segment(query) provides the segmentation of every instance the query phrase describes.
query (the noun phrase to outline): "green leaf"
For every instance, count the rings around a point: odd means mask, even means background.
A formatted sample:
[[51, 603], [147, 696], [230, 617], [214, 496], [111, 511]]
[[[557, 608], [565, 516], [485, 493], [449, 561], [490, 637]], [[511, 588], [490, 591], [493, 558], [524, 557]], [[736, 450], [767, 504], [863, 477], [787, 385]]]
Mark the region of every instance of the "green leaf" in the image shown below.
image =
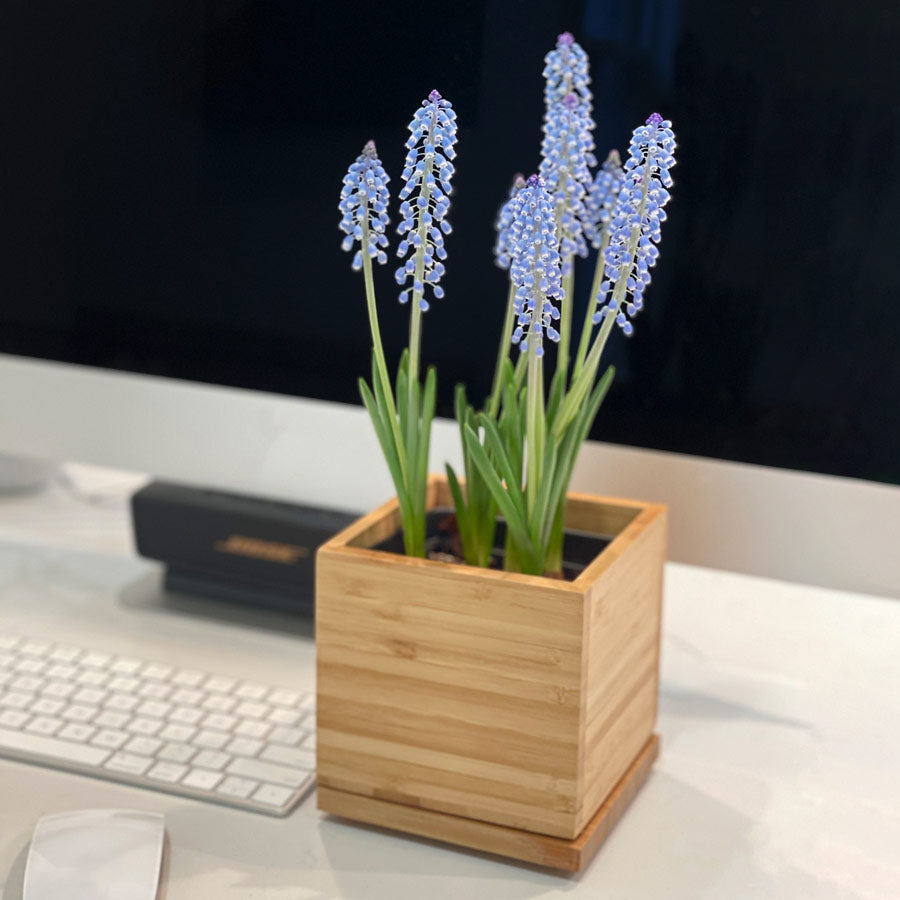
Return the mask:
[[472, 523], [467, 510], [462, 490], [457, 477], [452, 467], [448, 462], [445, 466], [449, 487], [454, 501], [457, 523], [465, 561], [470, 565], [478, 565], [478, 555], [475, 551], [477, 542], [471, 532]]
[[436, 368], [432, 366], [427, 369], [424, 392], [422, 400], [422, 416], [418, 451], [417, 470], [417, 480], [423, 495], [423, 504], [427, 473], [431, 426], [434, 416], [436, 401]]
[[494, 462], [502, 478], [506, 483], [508, 490], [508, 495], [517, 506], [519, 512], [524, 521], [525, 515], [525, 501], [520, 481], [516, 481], [515, 472], [511, 465], [496, 424], [488, 417], [482, 414], [479, 418], [479, 425], [485, 429], [485, 446], [490, 448], [490, 460]]
[[518, 554], [528, 562], [533, 572], [537, 564], [535, 552], [523, 517], [517, 505], [513, 500], [510, 492], [505, 489], [473, 430], [467, 427], [466, 432], [466, 441], [475, 464], [479, 469], [506, 521], [508, 530], [517, 547]]
[[562, 370], [557, 370], [552, 379], [550, 389], [546, 411], [546, 419], [548, 431], [552, 428], [552, 424], [561, 404], [565, 394], [565, 374]]
[[[592, 423], [613, 380], [615, 371], [610, 365], [591, 393], [589, 401], [580, 408], [578, 415], [566, 433], [559, 451], [559, 461], [548, 502], [554, 507], [561, 503], [567, 490], [574, 468], [575, 461]], [[545, 529], [542, 535], [542, 541], [548, 541], [553, 520], [545, 524]]]
[[358, 382], [361, 395], [372, 422], [395, 486], [402, 519], [406, 528], [407, 522], [411, 522], [411, 511], [408, 494], [402, 476], [391, 433], [385, 422], [371, 391], [364, 379], [359, 378]]
[[548, 529], [544, 528], [547, 520], [552, 520], [555, 511], [550, 504], [553, 482], [556, 475], [558, 452], [557, 444], [551, 441], [548, 449], [545, 453], [543, 469], [541, 476], [541, 481], [530, 530], [534, 544], [540, 550], [542, 560], [545, 555]]

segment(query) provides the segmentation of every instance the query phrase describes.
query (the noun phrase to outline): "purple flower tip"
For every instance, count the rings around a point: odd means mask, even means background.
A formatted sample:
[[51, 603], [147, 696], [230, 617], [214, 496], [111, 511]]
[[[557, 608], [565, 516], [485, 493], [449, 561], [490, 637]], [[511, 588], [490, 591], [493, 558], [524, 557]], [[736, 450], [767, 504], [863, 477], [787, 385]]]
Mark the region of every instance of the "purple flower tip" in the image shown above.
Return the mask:
[[363, 147], [362, 155], [372, 158], [377, 157], [377, 153], [376, 146], [374, 140], [369, 140]]
[[432, 90], [428, 96], [428, 100], [432, 103], [436, 103], [442, 99], [440, 93], [436, 90]]
[[526, 181], [527, 186], [532, 187], [539, 186], [544, 187], [544, 180], [540, 176], [536, 174], [532, 174]]
[[574, 36], [568, 32], [564, 32], [558, 35], [557, 44], [558, 47], [571, 47], [574, 42]]
[[578, 97], [574, 93], [570, 93], [565, 96], [563, 101], [567, 109], [571, 110], [575, 108], [578, 102]]
[[646, 121], [647, 125], [655, 126], [659, 126], [663, 120], [662, 116], [659, 113], [653, 112]]

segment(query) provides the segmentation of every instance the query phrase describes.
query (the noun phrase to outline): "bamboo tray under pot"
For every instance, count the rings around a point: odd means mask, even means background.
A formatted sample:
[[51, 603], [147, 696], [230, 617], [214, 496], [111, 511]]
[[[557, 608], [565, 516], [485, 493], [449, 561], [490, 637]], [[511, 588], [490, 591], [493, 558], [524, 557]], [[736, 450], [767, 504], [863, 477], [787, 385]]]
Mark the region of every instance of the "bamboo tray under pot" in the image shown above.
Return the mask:
[[[585, 866], [646, 778], [657, 753], [658, 740], [653, 731], [657, 709], [662, 580], [666, 540], [666, 508], [660, 505], [571, 493], [567, 499], [566, 527], [614, 537], [573, 582], [407, 557], [370, 549], [401, 527], [396, 500], [387, 503], [320, 546], [317, 557], [316, 594], [318, 808], [335, 815], [559, 869], [578, 871]], [[428, 509], [452, 504], [445, 478], [432, 475], [428, 487]]]

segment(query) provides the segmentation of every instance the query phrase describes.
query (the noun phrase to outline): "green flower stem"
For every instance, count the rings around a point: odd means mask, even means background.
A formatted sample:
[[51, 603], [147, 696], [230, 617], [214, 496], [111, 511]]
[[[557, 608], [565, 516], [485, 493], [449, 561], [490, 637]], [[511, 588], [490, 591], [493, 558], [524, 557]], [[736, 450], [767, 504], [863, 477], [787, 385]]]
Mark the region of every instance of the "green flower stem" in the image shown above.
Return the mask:
[[564, 495], [555, 512], [547, 547], [544, 565], [545, 571], [549, 573], [558, 573], [562, 571], [563, 557], [565, 500]]
[[[604, 317], [603, 323], [588, 354], [584, 367], [577, 378], [573, 380], [572, 388], [565, 400], [553, 426], [553, 434], [556, 439], [560, 438], [588, 394], [594, 382], [602, 353], [617, 316], [611, 312]], [[641, 233], [641, 226], [645, 213], [650, 182], [650, 160], [647, 160], [642, 175], [642, 193], [637, 215], [637, 223], [633, 225], [626, 249], [626, 255], [631, 261], [635, 258]], [[628, 262], [619, 266], [619, 275], [614, 288], [612, 298], [617, 303], [616, 310], [621, 310], [627, 290], [627, 280], [632, 264]]]
[[604, 259], [609, 239], [609, 230], [605, 227], [595, 266], [591, 291], [588, 299], [585, 318], [582, 328], [581, 336], [573, 370], [573, 381], [577, 379], [583, 366], [588, 350], [593, 329], [593, 316], [596, 309], [596, 300], [605, 269]]
[[563, 385], [568, 385], [569, 350], [573, 313], [574, 299], [572, 295], [574, 283], [574, 256], [570, 256], [566, 262], [568, 262], [568, 273], [563, 277], [562, 284], [564, 292], [564, 296], [560, 304], [560, 325], [559, 332], [560, 336], [557, 349], [557, 372], [562, 372], [564, 376]]
[[[382, 385], [387, 411], [387, 415], [391, 428], [404, 483], [407, 483], [407, 467], [403, 441], [401, 435], [382, 343], [377, 311], [371, 257], [363, 252], [363, 270], [369, 321], [377, 372]], [[368, 247], [368, 216], [364, 206], [365, 217], [362, 222], [363, 230], [362, 247]]]
[[514, 314], [514, 306], [516, 287], [512, 282], [509, 288], [507, 306], [499, 344], [492, 390], [486, 409], [489, 416], [495, 419], [499, 410], [502, 391], [502, 376], [503, 364], [509, 355]]
[[[526, 439], [527, 459], [526, 504], [529, 518], [534, 515], [540, 484], [540, 475], [543, 465], [544, 441], [544, 409], [542, 357], [537, 355], [539, 333], [533, 325], [528, 340], [528, 364], [526, 400]], [[540, 309], [541, 298], [535, 297], [535, 308]]]

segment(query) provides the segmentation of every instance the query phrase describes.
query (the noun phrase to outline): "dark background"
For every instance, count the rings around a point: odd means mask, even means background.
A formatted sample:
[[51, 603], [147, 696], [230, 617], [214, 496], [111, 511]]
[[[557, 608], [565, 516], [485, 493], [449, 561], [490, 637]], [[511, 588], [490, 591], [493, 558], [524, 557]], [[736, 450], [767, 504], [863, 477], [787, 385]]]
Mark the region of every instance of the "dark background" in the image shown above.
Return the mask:
[[[493, 219], [514, 174], [539, 166], [543, 57], [560, 31], [570, 29], [591, 55], [598, 154], [626, 149], [631, 130], [655, 110], [672, 119], [679, 147], [659, 261], [632, 339], [615, 332], [606, 351], [619, 374], [591, 435], [612, 442], [900, 483], [900, 364], [900, 276], [895, 265], [900, 203], [900, 3], [810, 4], [806, 2], [459, 2], [431, 6], [252, 0], [98, 0], [88, 3], [7, 0], [0, 15], [0, 218], [0, 351], [356, 403], [356, 377], [368, 371], [370, 345], [361, 278], [341, 251], [337, 205], [342, 175], [368, 138], [375, 139], [397, 196], [407, 122], [432, 87], [454, 102], [460, 126], [444, 299], [433, 304], [424, 321], [423, 362], [438, 364], [441, 413], [450, 416], [453, 384], [464, 379], [476, 400], [488, 392], [506, 297], [505, 274], [492, 263]], [[394, 362], [406, 341], [408, 310], [397, 305], [392, 263], [378, 272], [379, 306], [388, 357]], [[581, 323], [591, 269], [581, 261], [575, 323]]]

